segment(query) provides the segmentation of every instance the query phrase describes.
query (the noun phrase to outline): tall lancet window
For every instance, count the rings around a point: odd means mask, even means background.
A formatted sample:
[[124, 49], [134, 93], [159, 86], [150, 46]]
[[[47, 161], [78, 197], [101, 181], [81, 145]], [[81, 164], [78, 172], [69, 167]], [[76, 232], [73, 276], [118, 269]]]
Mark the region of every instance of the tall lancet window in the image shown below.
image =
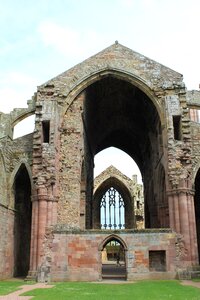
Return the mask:
[[111, 187], [105, 192], [101, 200], [100, 206], [101, 224], [101, 229], [115, 230], [118, 229], [125, 229], [125, 208], [124, 201], [121, 195], [115, 188]]

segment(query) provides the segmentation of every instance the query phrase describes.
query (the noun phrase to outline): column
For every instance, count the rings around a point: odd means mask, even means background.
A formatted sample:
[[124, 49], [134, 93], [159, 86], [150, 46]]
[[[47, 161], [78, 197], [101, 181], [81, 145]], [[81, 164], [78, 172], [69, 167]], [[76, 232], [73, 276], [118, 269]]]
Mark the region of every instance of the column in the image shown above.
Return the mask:
[[47, 223], [47, 219], [48, 211], [47, 212], [48, 204], [48, 198], [46, 190], [46, 188], [39, 188], [38, 191], [38, 222], [37, 241], [37, 265], [38, 267], [41, 263], [41, 259], [44, 253], [43, 252], [43, 245], [46, 227]]
[[183, 263], [183, 267], [190, 266], [198, 264], [197, 238], [196, 231], [196, 227], [194, 207], [193, 190], [184, 187], [176, 190], [169, 191], [168, 194], [169, 207], [170, 223], [170, 227], [183, 236], [185, 248], [186, 248], [186, 254]]

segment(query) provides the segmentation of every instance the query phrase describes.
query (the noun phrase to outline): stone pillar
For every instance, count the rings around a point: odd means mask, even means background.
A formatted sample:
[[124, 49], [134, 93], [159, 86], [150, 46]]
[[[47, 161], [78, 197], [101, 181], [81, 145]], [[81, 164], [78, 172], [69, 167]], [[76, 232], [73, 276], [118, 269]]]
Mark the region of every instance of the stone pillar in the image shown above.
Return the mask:
[[38, 267], [41, 263], [41, 261], [43, 254], [43, 245], [46, 227], [47, 226], [48, 206], [48, 197], [46, 191], [46, 189], [41, 187], [37, 191], [32, 197], [32, 219], [31, 240], [30, 266], [29, 277], [35, 277], [37, 272]]
[[48, 198], [47, 193], [45, 188], [39, 188], [38, 191], [38, 225], [37, 244], [37, 266], [40, 266], [42, 257], [44, 253], [43, 252], [43, 245], [45, 233], [45, 230], [47, 225], [48, 207]]
[[191, 266], [197, 264], [198, 264], [197, 238], [196, 231], [195, 217], [194, 208], [194, 198], [193, 200], [194, 191], [190, 189], [186, 188], [178, 188], [180, 189], [168, 191], [169, 209], [170, 223], [170, 227], [178, 233], [180, 233], [183, 237], [185, 249], [185, 255], [184, 260], [182, 263], [183, 267]]
[[194, 193], [188, 195], [188, 210], [189, 220], [190, 234], [190, 238], [191, 246], [193, 246], [191, 250], [191, 257], [192, 261], [196, 262], [197, 261], [198, 263], [198, 245], [197, 240], [196, 223], [195, 213], [194, 204]]
[[[30, 268], [29, 276], [33, 277], [35, 273], [36, 275], [37, 265], [37, 240], [38, 222], [38, 205], [37, 196], [33, 196], [32, 199], [32, 220], [31, 235], [31, 239], [30, 258]], [[32, 274], [30, 274], [31, 271]]]

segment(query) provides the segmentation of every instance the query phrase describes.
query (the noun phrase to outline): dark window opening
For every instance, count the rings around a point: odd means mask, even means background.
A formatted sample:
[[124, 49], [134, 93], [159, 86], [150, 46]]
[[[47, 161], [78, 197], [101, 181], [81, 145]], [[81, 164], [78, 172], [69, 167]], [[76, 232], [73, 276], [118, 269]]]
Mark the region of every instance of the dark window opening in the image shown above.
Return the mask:
[[31, 187], [29, 175], [26, 169], [25, 165], [22, 164], [16, 175], [14, 184], [15, 200], [15, 207], [14, 230], [14, 271], [13, 273], [14, 277], [20, 277], [27, 276], [29, 268], [30, 254], [31, 229], [32, 204], [31, 201]]
[[173, 121], [174, 135], [174, 139], [177, 140], [182, 140], [181, 131], [181, 116], [173, 116]]
[[43, 142], [45, 143], [49, 143], [50, 135], [50, 121], [48, 120], [49, 121], [44, 121], [42, 122], [43, 138]]
[[160, 272], [165, 272], [166, 270], [166, 251], [161, 250], [159, 251], [149, 251], [149, 270], [153, 272], [153, 271]]

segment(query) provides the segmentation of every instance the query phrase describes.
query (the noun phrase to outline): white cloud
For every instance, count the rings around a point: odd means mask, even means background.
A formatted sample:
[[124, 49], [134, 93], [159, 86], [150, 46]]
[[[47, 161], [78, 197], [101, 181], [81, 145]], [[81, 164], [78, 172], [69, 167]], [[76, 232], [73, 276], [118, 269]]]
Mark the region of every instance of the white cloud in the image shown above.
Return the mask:
[[2, 76], [1, 80], [1, 84], [6, 85], [10, 85], [8, 86], [15, 85], [13, 86], [26, 85], [31, 85], [35, 83], [36, 81], [36, 79], [27, 74], [17, 71], [12, 71], [3, 76]]
[[6, 74], [2, 74], [0, 80], [0, 111], [6, 113], [10, 112], [13, 108], [22, 107], [26, 107], [27, 105], [27, 100], [29, 100], [32, 96], [36, 90], [37, 82], [35, 78], [23, 73], [15, 71], [13, 71]]
[[27, 107], [27, 100], [31, 99], [30, 90], [26, 87], [25, 86], [24, 90], [16, 90], [15, 88], [9, 87], [11, 88], [0, 88], [0, 111], [4, 112], [5, 113], [9, 113], [14, 108]]
[[42, 40], [46, 46], [52, 46], [58, 51], [66, 55], [71, 54], [76, 54], [81, 51], [79, 47], [80, 33], [72, 29], [58, 25], [59, 24], [49, 21], [45, 21], [40, 24], [39, 29], [38, 28]]
[[55, 22], [49, 21], [43, 21], [39, 26], [38, 30], [40, 34], [40, 37], [45, 46], [49, 46], [56, 50], [59, 53], [70, 59], [70, 57], [76, 57], [80, 59], [87, 58], [96, 52], [101, 50], [106, 47], [110, 44], [110, 37], [107, 33], [101, 34], [94, 30], [81, 30], [83, 29], [76, 30], [67, 26], [63, 26]]

